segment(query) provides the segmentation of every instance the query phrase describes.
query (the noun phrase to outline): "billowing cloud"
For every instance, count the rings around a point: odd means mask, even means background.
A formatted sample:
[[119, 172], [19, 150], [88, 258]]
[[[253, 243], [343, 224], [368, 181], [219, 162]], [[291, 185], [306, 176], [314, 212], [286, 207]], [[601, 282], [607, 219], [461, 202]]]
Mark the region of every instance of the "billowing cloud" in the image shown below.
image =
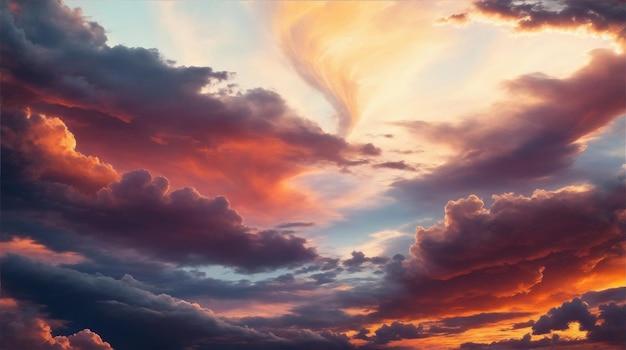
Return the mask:
[[577, 322], [581, 331], [587, 331], [587, 337], [590, 341], [597, 342], [605, 342], [611, 344], [623, 344], [626, 340], [626, 336], [624, 332], [626, 328], [626, 320], [623, 318], [626, 311], [626, 305], [619, 305], [614, 302], [598, 305], [599, 312], [597, 316], [591, 312], [588, 305], [578, 298], [576, 298], [569, 302], [565, 302], [560, 306], [549, 310], [547, 314], [540, 317], [533, 326], [533, 334], [546, 334], [556, 330], [564, 330], [568, 328], [570, 323]]
[[486, 189], [500, 191], [514, 186], [521, 187], [527, 184], [549, 179], [570, 166], [575, 157], [585, 150], [585, 139], [592, 135], [626, 112], [626, 103], [623, 97], [626, 93], [624, 55], [605, 50], [595, 50], [590, 53], [591, 57], [590, 63], [566, 79], [558, 79], [538, 73], [525, 75], [503, 84], [509, 91], [512, 99], [494, 105], [485, 115], [475, 116], [457, 124], [445, 123], [408, 122], [404, 124], [417, 134], [430, 140], [450, 147], [456, 154], [429, 174], [410, 180], [403, 180], [396, 183], [398, 195], [424, 199], [443, 194], [448, 195]]
[[429, 276], [452, 276], [491, 266], [510, 265], [526, 260], [532, 260], [563, 251], [579, 254], [586, 254], [595, 247], [611, 242], [618, 242], [623, 239], [626, 224], [623, 220], [624, 204], [623, 200], [624, 186], [620, 185], [611, 188], [577, 189], [566, 189], [554, 192], [546, 191], [537, 191], [530, 197], [507, 194], [496, 196], [490, 209], [485, 208], [483, 202], [475, 196], [450, 202], [446, 205], [444, 222], [427, 228], [417, 227], [416, 242], [410, 249], [416, 263], [426, 270]]
[[47, 208], [47, 213], [55, 212], [63, 218], [63, 222], [57, 222], [57, 227], [113, 245], [129, 247], [145, 254], [181, 264], [219, 264], [233, 266], [245, 271], [257, 271], [315, 259], [317, 255], [314, 249], [305, 247], [305, 239], [271, 230], [254, 233], [244, 225], [241, 216], [231, 208], [225, 197], [207, 198], [190, 188], [170, 191], [167, 179], [163, 177], [153, 177], [145, 169], [123, 174], [119, 182], [114, 182], [99, 191], [95, 198], [86, 197], [72, 192], [65, 192], [58, 200], [64, 201], [63, 208]]
[[533, 334], [545, 334], [549, 333], [553, 330], [564, 330], [568, 329], [570, 323], [575, 321], [579, 323], [581, 331], [588, 331], [592, 329], [596, 322], [596, 317], [589, 312], [587, 305], [583, 303], [580, 299], [576, 298], [569, 302], [563, 303], [560, 307], [551, 309], [548, 314], [543, 316], [532, 326]]
[[[420, 318], [447, 318], [460, 314], [494, 313], [506, 310], [529, 313], [533, 310], [527, 306], [536, 303], [550, 307], [594, 289], [607, 290], [588, 294], [584, 298], [598, 302], [614, 300], [621, 290], [616, 288], [622, 275], [624, 259], [624, 185], [620, 182], [598, 186], [569, 187], [554, 191], [539, 190], [529, 197], [510, 194], [494, 196], [494, 202], [488, 210], [476, 195], [447, 203], [444, 221], [427, 228], [418, 226], [415, 243], [411, 248], [412, 260], [395, 259], [386, 265], [385, 283], [394, 289], [379, 292], [386, 294], [376, 295], [376, 288], [368, 292], [347, 291], [340, 296], [348, 304], [351, 297], [374, 309], [368, 316], [373, 320]], [[529, 319], [519, 315], [512, 323], [519, 323]], [[567, 292], [562, 290], [563, 285], [573, 286]], [[437, 325], [444, 330], [446, 325]]]
[[[254, 233], [244, 225], [242, 217], [230, 207], [228, 200], [221, 196], [210, 199], [189, 188], [170, 191], [169, 181], [163, 176], [153, 177], [146, 169], [124, 173], [119, 180], [105, 185], [106, 180], [115, 180], [119, 177], [110, 165], [100, 163], [98, 159], [75, 151], [72, 135], [59, 119], [38, 115], [8, 114], [3, 124], [2, 163], [10, 171], [2, 173], [4, 210], [12, 213], [7, 217], [16, 219], [28, 217], [45, 225], [118, 246], [124, 246], [161, 259], [182, 264], [220, 264], [234, 266], [244, 271], [256, 271], [312, 260], [318, 255], [313, 248], [306, 247], [304, 239], [274, 230], [268, 230]], [[56, 152], [58, 141], [67, 140], [68, 145]], [[49, 221], [46, 216], [53, 214], [64, 220]], [[89, 183], [89, 193], [76, 192], [74, 188], [83, 189]], [[51, 140], [45, 136], [56, 133], [60, 136]], [[52, 146], [46, 146], [46, 142], [52, 142]], [[79, 171], [73, 171], [75, 165]]]
[[[9, 111], [4, 108], [2, 126], [2, 151], [5, 164], [20, 162], [26, 163], [20, 176], [33, 180], [49, 181], [69, 185], [87, 194], [92, 194], [112, 181], [116, 180], [120, 177], [110, 164], [102, 162], [99, 158], [85, 155], [76, 151], [76, 141], [74, 136], [59, 118], [36, 114], [32, 114], [28, 111]], [[8, 171], [15, 171], [7, 167], [2, 167]], [[9, 179], [9, 175], [2, 178]]]
[[178, 185], [193, 183], [202, 191], [226, 193], [246, 210], [258, 210], [251, 203], [265, 202], [265, 211], [311, 209], [315, 206], [304, 194], [296, 192], [285, 182], [316, 164], [348, 165], [356, 158], [378, 155], [381, 151], [372, 145], [351, 145], [341, 138], [323, 132], [319, 126], [296, 115], [276, 93], [258, 88], [236, 95], [199, 93], [203, 87], [229, 78], [226, 72], [215, 72], [209, 67], [176, 67], [167, 62], [157, 50], [119, 46], [109, 48], [103, 27], [84, 18], [79, 10], [72, 10], [56, 1], [22, 3], [3, 1], [2, 22], [3, 41], [1, 51], [2, 58], [3, 110], [12, 109], [23, 110], [30, 107], [33, 112], [56, 116], [69, 125], [84, 153], [97, 155], [122, 171], [143, 168], [168, 176]]
[[113, 349], [109, 343], [102, 340], [100, 336], [88, 329], [84, 329], [68, 336], [57, 335], [52, 337], [52, 324], [56, 324], [58, 328], [63, 328], [59, 321], [52, 320], [48, 320], [37, 312], [37, 308], [30, 306], [26, 306], [14, 299], [8, 298], [2, 298], [0, 301], [0, 333], [3, 335], [0, 338], [0, 345], [3, 349], [10, 350], [19, 350], [23, 349], [38, 350], [111, 350]]

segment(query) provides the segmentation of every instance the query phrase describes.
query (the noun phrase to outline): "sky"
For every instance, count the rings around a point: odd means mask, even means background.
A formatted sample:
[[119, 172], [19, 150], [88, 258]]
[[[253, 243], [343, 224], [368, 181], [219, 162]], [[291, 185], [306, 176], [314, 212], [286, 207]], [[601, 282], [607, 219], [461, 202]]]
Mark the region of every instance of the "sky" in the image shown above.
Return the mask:
[[0, 348], [10, 350], [239, 349], [623, 349], [626, 342], [626, 2], [571, 0], [386, 1], [158, 1], [0, 0], [1, 163], [0, 304]]

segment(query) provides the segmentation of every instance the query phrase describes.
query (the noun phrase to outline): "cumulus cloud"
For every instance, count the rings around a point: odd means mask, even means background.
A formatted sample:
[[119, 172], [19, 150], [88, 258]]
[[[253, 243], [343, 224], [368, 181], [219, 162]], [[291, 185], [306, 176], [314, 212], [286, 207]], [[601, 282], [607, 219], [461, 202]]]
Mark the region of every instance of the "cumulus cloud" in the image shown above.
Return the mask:
[[[594, 288], [613, 286], [615, 279], [623, 274], [624, 252], [624, 184], [620, 181], [594, 186], [567, 187], [556, 191], [537, 190], [532, 196], [500, 195], [494, 197], [494, 203], [488, 209], [478, 197], [474, 196], [447, 203], [444, 221], [427, 228], [417, 227], [415, 244], [411, 248], [412, 259], [405, 261], [396, 258], [385, 266], [385, 282], [397, 289], [380, 298], [373, 297], [378, 303], [370, 315], [371, 319], [450, 317], [450, 309], [458, 313], [489, 313], [519, 305], [521, 312], [529, 312], [527, 305], [539, 302], [561, 303], [563, 299], [573, 298], [589, 291], [589, 285], [584, 281], [594, 280]], [[618, 290], [586, 295], [586, 299], [603, 302], [620, 294]], [[360, 293], [347, 291], [345, 298], [353, 297], [358, 300]], [[562, 290], [563, 285], [573, 286], [567, 293]]]
[[571, 322], [578, 322], [581, 331], [587, 331], [587, 339], [593, 342], [605, 342], [611, 344], [623, 344], [626, 339], [626, 335], [624, 331], [626, 328], [626, 320], [624, 316], [626, 313], [626, 305], [619, 305], [614, 302], [598, 305], [599, 312], [597, 316], [591, 312], [588, 305], [578, 298], [574, 298], [572, 301], [563, 303], [561, 306], [550, 309], [546, 315], [541, 316], [533, 326], [533, 334], [547, 334], [554, 330], [566, 330]]
[[483, 201], [473, 195], [457, 201], [451, 201], [446, 205], [444, 221], [428, 228], [417, 227], [416, 242], [410, 249], [415, 263], [426, 269], [429, 276], [452, 276], [491, 266], [514, 264], [526, 260], [532, 260], [562, 251], [585, 254], [596, 246], [623, 239], [624, 225], [622, 213], [624, 209], [623, 195], [625, 186], [621, 184], [609, 188], [567, 189], [556, 191], [537, 191], [530, 197], [507, 194], [496, 196], [490, 209], [485, 208]]
[[7, 350], [20, 350], [24, 349], [37, 350], [113, 350], [109, 343], [102, 340], [100, 336], [87, 328], [68, 336], [58, 335], [52, 337], [53, 327], [56, 334], [63, 326], [59, 321], [49, 320], [39, 313], [35, 307], [26, 305], [11, 298], [1, 298], [0, 303], [0, 346]]

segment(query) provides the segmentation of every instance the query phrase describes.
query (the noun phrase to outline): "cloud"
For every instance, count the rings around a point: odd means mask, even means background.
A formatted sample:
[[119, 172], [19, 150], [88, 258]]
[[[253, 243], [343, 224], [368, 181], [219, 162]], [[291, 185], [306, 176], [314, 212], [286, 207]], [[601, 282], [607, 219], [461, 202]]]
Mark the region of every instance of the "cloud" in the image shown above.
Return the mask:
[[626, 302], [626, 287], [618, 287], [600, 291], [590, 291], [582, 295], [581, 299], [591, 307], [594, 307], [602, 303], [606, 303], [609, 301], [622, 302]]
[[424, 329], [420, 326], [416, 326], [410, 323], [406, 324], [401, 322], [395, 321], [390, 325], [384, 324], [374, 332], [376, 335], [368, 339], [377, 344], [386, 344], [392, 341], [404, 339], [415, 339], [423, 337], [422, 333]]
[[506, 194], [493, 197], [494, 201], [490, 209], [485, 208], [483, 201], [473, 195], [457, 201], [451, 201], [446, 204], [444, 221], [428, 228], [417, 227], [416, 242], [410, 249], [415, 263], [425, 270], [428, 276], [449, 277], [492, 266], [510, 265], [543, 257], [560, 252], [586, 254], [595, 247], [622, 239], [624, 234], [624, 224], [622, 216], [624, 185], [620, 184], [610, 188], [572, 189], [565, 188], [559, 191], [537, 191], [529, 197]]
[[276, 228], [281, 229], [289, 228], [293, 228], [310, 227], [316, 225], [312, 222], [290, 222], [286, 223], [283, 223], [276, 226]]
[[397, 91], [400, 80], [411, 75], [418, 65], [428, 59], [433, 51], [441, 47], [440, 42], [437, 48], [428, 45], [436, 40], [427, 29], [431, 20], [425, 14], [429, 13], [431, 4], [423, 2], [418, 6], [408, 3], [364, 2], [366, 3], [325, 1], [321, 2], [283, 2], [275, 4], [269, 16], [282, 50], [294, 70], [310, 85], [322, 93], [335, 110], [339, 135], [348, 135], [363, 117], [372, 111], [372, 106], [386, 103], [390, 91]]
[[408, 170], [413, 171], [417, 170], [414, 167], [407, 164], [402, 160], [403, 161], [392, 161], [375, 164], [372, 166], [375, 168], [385, 168], [401, 170]]
[[527, 334], [520, 339], [511, 339], [498, 341], [487, 344], [482, 344], [469, 342], [461, 344], [460, 349], [519, 349], [540, 348], [547, 347], [551, 348], [557, 346], [562, 346], [565, 348], [572, 348], [574, 345], [582, 343], [581, 341], [562, 341], [559, 336], [555, 334], [551, 338], [545, 337], [538, 340], [532, 340], [531, 335]]
[[200, 349], [218, 348], [223, 349], [293, 349], [312, 348], [347, 349], [351, 347], [339, 334], [304, 331], [285, 332], [290, 338], [283, 338], [232, 324], [219, 317], [209, 310], [188, 302], [163, 294], [157, 295], [122, 281], [100, 275], [85, 274], [69, 269], [40, 264], [18, 256], [10, 255], [2, 259], [3, 292], [10, 296], [19, 295], [21, 299], [46, 306], [46, 310], [53, 318], [72, 321], [71, 328], [87, 327], [101, 335], [116, 349], [159, 348], [177, 348], [190, 347]]
[[370, 263], [376, 265], [381, 265], [387, 263], [390, 259], [387, 257], [382, 256], [372, 257], [366, 257], [365, 254], [359, 251], [353, 251], [351, 254], [352, 258], [344, 260], [343, 264], [347, 269], [348, 272], [356, 272], [361, 271], [361, 266], [365, 263]]
[[73, 252], [68, 252], [58, 253], [49, 249], [44, 245], [38, 243], [33, 240], [28, 238], [12, 237], [10, 241], [1, 241], [2, 249], [2, 256], [9, 254], [15, 254], [27, 257], [33, 260], [42, 261], [52, 265], [62, 265], [67, 264], [71, 265], [83, 262], [87, 260], [84, 256]]
[[[43, 115], [30, 113], [30, 111], [12, 111], [3, 109], [2, 132], [2, 150], [5, 164], [19, 162], [25, 163], [23, 171], [20, 175], [32, 180], [50, 181], [70, 185], [86, 194], [92, 194], [112, 181], [117, 180], [119, 176], [113, 167], [109, 164], [102, 162], [98, 157], [88, 156], [76, 151], [76, 141], [74, 136], [60, 119]], [[7, 175], [2, 178], [8, 179]]]
[[588, 331], [592, 329], [596, 322], [596, 317], [589, 312], [587, 305], [582, 302], [578, 297], [569, 302], [563, 303], [560, 307], [551, 309], [547, 315], [542, 315], [536, 323], [532, 326], [533, 334], [538, 334], [538, 335], [550, 333], [553, 330], [566, 330], [571, 322], [577, 321], [580, 325], [579, 329], [582, 331]]
[[0, 328], [2, 336], [0, 339], [0, 345], [3, 349], [10, 350], [19, 350], [23, 349], [38, 350], [111, 350], [113, 349], [109, 343], [102, 340], [100, 336], [88, 329], [84, 329], [68, 336], [57, 335], [52, 337], [53, 324], [57, 324], [54, 330], [58, 334], [58, 329], [63, 327], [53, 320], [47, 320], [45, 317], [38, 313], [35, 307], [25, 305], [14, 299], [8, 298], [2, 298], [0, 301]]
[[534, 3], [524, 2], [518, 2], [511, 0], [482, 0], [473, 2], [473, 8], [466, 13], [456, 14], [449, 17], [443, 21], [463, 22], [476, 15], [481, 15], [513, 24], [517, 32], [538, 31], [546, 29], [555, 29], [568, 31], [579, 30], [597, 34], [609, 35], [619, 44], [623, 47], [626, 43], [626, 26], [623, 20], [626, 15], [626, 8], [618, 1], [569, 1], [559, 0], [546, 4], [539, 2]]
[[[616, 279], [623, 274], [624, 252], [624, 185], [621, 181], [595, 186], [568, 187], [554, 191], [537, 190], [531, 197], [508, 194], [494, 196], [494, 203], [488, 209], [478, 197], [474, 196], [447, 203], [444, 221], [427, 228], [418, 226], [410, 260], [395, 259], [385, 266], [384, 284], [390, 288], [377, 296], [375, 288], [368, 292], [346, 291], [339, 296], [349, 305], [352, 298], [374, 309], [368, 316], [373, 322], [390, 319], [446, 318], [461, 314], [500, 312], [504, 309], [519, 312], [532, 312], [528, 305], [543, 305], [549, 307], [592, 290], [614, 288]], [[620, 293], [605, 291], [585, 298], [605, 301]], [[573, 286], [565, 292], [562, 285]]]
[[272, 331], [279, 329], [288, 328], [307, 329], [320, 331], [326, 329], [345, 329], [358, 324], [358, 318], [349, 315], [343, 311], [336, 308], [332, 305], [321, 305], [315, 302], [300, 306], [290, 309], [290, 313], [273, 318], [255, 317], [244, 317], [235, 321], [239, 324], [249, 326], [258, 329]]
[[623, 344], [626, 339], [626, 335], [623, 332], [626, 326], [626, 320], [623, 318], [626, 311], [626, 305], [618, 305], [614, 302], [599, 305], [599, 313], [597, 316], [591, 313], [588, 305], [578, 298], [576, 298], [571, 301], [563, 303], [560, 307], [550, 309], [547, 314], [540, 317], [533, 327], [533, 334], [544, 334], [549, 333], [554, 330], [564, 330], [568, 328], [570, 323], [575, 322], [579, 323], [581, 331], [587, 331], [587, 337], [590, 341], [597, 342], [603, 342], [617, 344]]
[[[219, 264], [236, 267], [242, 271], [254, 272], [313, 260], [317, 255], [315, 249], [306, 247], [303, 238], [273, 230], [256, 232], [243, 225], [243, 219], [231, 206], [225, 197], [206, 198], [190, 187], [171, 191], [168, 179], [161, 176], [153, 177], [147, 170], [136, 170], [119, 175], [110, 165], [76, 151], [72, 135], [58, 118], [14, 113], [3, 114], [2, 143], [2, 184], [4, 217], [11, 219], [5, 227], [11, 227], [11, 222], [26, 221], [31, 226], [36, 223], [81, 237], [95, 239], [108, 245], [130, 248], [149, 256], [180, 264]], [[55, 244], [60, 250], [67, 250], [85, 243], [68, 237]], [[46, 136], [55, 133], [60, 135], [54, 139]], [[49, 215], [56, 215], [56, 220], [48, 220]], [[76, 192], [86, 188], [90, 191]], [[64, 241], [66, 246], [58, 247]]]
[[626, 313], [626, 305], [618, 305], [614, 302], [609, 304], [604, 304], [599, 306], [600, 313], [598, 319], [602, 321], [602, 323], [592, 328], [588, 334], [588, 338], [592, 341], [604, 342], [619, 345], [623, 345], [626, 340], [626, 336], [624, 332], [626, 328], [626, 321], [624, 317]]
[[178, 185], [193, 183], [202, 191], [226, 193], [248, 211], [258, 211], [264, 205], [264, 213], [320, 209], [303, 193], [297, 193], [286, 183], [289, 179], [319, 164], [349, 165], [363, 157], [376, 156], [381, 151], [373, 145], [349, 144], [343, 139], [323, 132], [319, 126], [295, 114], [278, 94], [259, 88], [236, 94], [204, 94], [200, 92], [204, 86], [228, 79], [229, 73], [215, 71], [208, 67], [176, 67], [165, 61], [157, 50], [122, 46], [108, 47], [103, 27], [85, 19], [79, 10], [72, 10], [56, 1], [49, 0], [31, 3], [2, 2], [2, 23], [3, 40], [1, 45], [3, 96], [3, 115], [8, 110], [24, 110], [28, 107], [35, 113], [53, 115], [69, 126], [85, 154], [95, 154], [123, 171], [142, 168], [167, 176]]
[[525, 312], [491, 312], [489, 313], [481, 313], [468, 316], [460, 316], [448, 317], [435, 322], [431, 323], [428, 332], [432, 333], [455, 334], [462, 333], [468, 330], [477, 328], [507, 320], [531, 315], [531, 313]]
[[547, 181], [571, 165], [575, 157], [585, 150], [586, 139], [626, 112], [626, 89], [622, 77], [626, 75], [626, 68], [623, 64], [624, 55], [605, 50], [598, 49], [590, 52], [591, 61], [585, 66], [565, 79], [558, 79], [538, 73], [525, 75], [503, 83], [511, 98], [496, 104], [484, 114], [469, 118], [457, 124], [445, 123], [407, 122], [403, 124], [418, 135], [436, 143], [450, 147], [456, 154], [426, 175], [395, 183], [398, 196], [424, 200], [480, 190], [495, 191], [509, 190], [513, 186], [524, 190], [531, 189], [542, 181]]
[[564, 302], [561, 306], [550, 309], [547, 314], [541, 316], [537, 321], [524, 323], [532, 326], [533, 335], [548, 334], [556, 330], [566, 330], [570, 327], [570, 323], [577, 322], [581, 331], [586, 331], [586, 339], [571, 340], [562, 338], [557, 334], [552, 334], [551, 338], [545, 337], [538, 340], [532, 340], [531, 334], [526, 334], [520, 339], [512, 339], [499, 341], [488, 344], [466, 343], [461, 345], [460, 349], [485, 349], [534, 348], [554, 346], [562, 346], [566, 348], [584, 349], [589, 348], [590, 343], [603, 343], [608, 348], [618, 348], [623, 345], [626, 338], [624, 331], [626, 324], [624, 317], [626, 310], [626, 305], [618, 305], [614, 302], [599, 305], [597, 315], [591, 312], [589, 306], [578, 297], [570, 301]]
[[98, 240], [108, 245], [131, 248], [143, 254], [179, 264], [218, 264], [235, 267], [244, 272], [255, 272], [313, 260], [317, 255], [315, 249], [306, 247], [306, 241], [302, 238], [272, 230], [252, 233], [250, 228], [244, 226], [241, 216], [231, 208], [225, 197], [206, 198], [191, 188], [169, 191], [169, 181], [163, 177], [153, 177], [145, 169], [122, 174], [121, 179], [100, 190], [95, 198], [83, 196], [68, 189], [56, 194], [55, 201], [64, 205], [50, 207], [41, 211], [60, 215], [61, 221], [57, 220], [54, 227]]

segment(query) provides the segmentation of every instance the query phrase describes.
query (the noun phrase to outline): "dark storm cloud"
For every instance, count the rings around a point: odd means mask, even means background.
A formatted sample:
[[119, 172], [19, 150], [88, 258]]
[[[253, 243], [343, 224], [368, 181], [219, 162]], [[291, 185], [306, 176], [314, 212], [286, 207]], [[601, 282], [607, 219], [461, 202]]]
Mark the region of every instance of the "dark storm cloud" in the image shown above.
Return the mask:
[[458, 124], [443, 123], [409, 122], [403, 123], [418, 135], [437, 143], [445, 144], [456, 150], [457, 154], [428, 174], [411, 180], [398, 181], [395, 185], [398, 195], [415, 199], [439, 198], [478, 190], [504, 191], [516, 186], [524, 190], [535, 188], [537, 181], [546, 181], [552, 176], [569, 167], [576, 156], [583, 152], [585, 146], [578, 141], [585, 136], [603, 128], [626, 111], [626, 93], [624, 55], [600, 49], [591, 52], [590, 63], [566, 79], [558, 79], [539, 74], [527, 74], [504, 84], [511, 94], [511, 99], [505, 103], [495, 104], [487, 116], [488, 124], [481, 118], [468, 119]]
[[33, 262], [18, 256], [10, 255], [2, 259], [3, 293], [11, 298], [19, 294], [19, 298], [33, 303], [46, 305], [46, 311], [52, 318], [72, 321], [68, 326], [70, 333], [86, 327], [100, 335], [116, 349], [154, 349], [158, 348], [179, 349], [185, 348], [208, 349], [217, 347], [221, 349], [291, 349], [314, 348], [347, 349], [352, 347], [339, 334], [306, 332], [288, 332], [289, 339], [243, 327], [239, 327], [219, 318], [209, 310], [165, 294], [157, 295], [139, 288], [125, 281], [99, 275], [89, 275], [65, 268], [60, 268]]
[[511, 0], [482, 0], [474, 2], [474, 8], [469, 12], [450, 16], [447, 20], [455, 22], [465, 22], [470, 14], [477, 13], [512, 22], [516, 25], [515, 29], [519, 31], [535, 31], [543, 29], [583, 29], [594, 33], [611, 35], [623, 46], [626, 38], [626, 25], [623, 20], [626, 16], [626, 8], [621, 1], [577, 1], [559, 0], [547, 2], [522, 2]]

